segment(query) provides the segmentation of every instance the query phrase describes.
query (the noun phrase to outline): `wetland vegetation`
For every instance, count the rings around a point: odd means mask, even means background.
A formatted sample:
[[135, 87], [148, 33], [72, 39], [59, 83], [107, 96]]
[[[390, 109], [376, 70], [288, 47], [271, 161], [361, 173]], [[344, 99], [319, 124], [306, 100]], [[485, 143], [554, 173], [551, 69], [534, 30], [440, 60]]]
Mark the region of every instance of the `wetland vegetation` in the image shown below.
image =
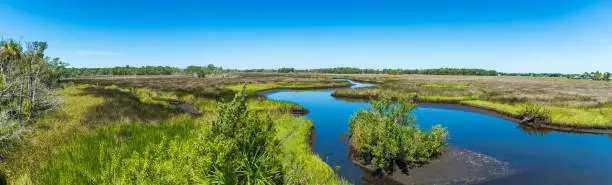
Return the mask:
[[[400, 76], [384, 75], [355, 75], [350, 77], [356, 80], [369, 81], [379, 83], [377, 86], [365, 89], [344, 89], [336, 91], [333, 95], [337, 97], [360, 98], [378, 97], [383, 94], [389, 94], [395, 98], [417, 96], [417, 101], [424, 102], [456, 103], [494, 110], [520, 119], [524, 119], [522, 112], [531, 111], [527, 109], [535, 106], [543, 111], [537, 111], [547, 118], [545, 122], [558, 126], [565, 126], [574, 128], [612, 128], [612, 101], [609, 92], [612, 87], [612, 83], [601, 81], [570, 80], [561, 78], [490, 76], [492, 77], [405, 75]], [[387, 80], [391, 77], [395, 80]]]
[[[315, 184], [319, 183], [334, 184], [343, 183], [323, 161], [311, 152], [307, 142], [312, 123], [307, 119], [290, 115], [287, 109], [296, 105], [291, 103], [261, 99], [247, 100], [244, 92], [238, 94], [235, 99], [225, 104], [214, 99], [196, 98], [193, 104], [205, 113], [198, 118], [182, 113], [170, 106], [165, 102], [146, 97], [151, 94], [165, 94], [147, 89], [125, 89], [111, 86], [103, 87], [92, 85], [66, 86], [57, 92], [66, 102], [59, 111], [47, 115], [37, 123], [35, 132], [23, 135], [17, 148], [8, 155], [3, 158], [2, 168], [10, 183], [19, 184], [79, 184], [83, 183], [106, 184], [132, 184], [160, 182], [169, 184], [222, 182], [230, 184], [251, 182], [253, 184], [286, 184], [298, 183]], [[175, 93], [165, 93], [166, 97], [176, 97]]]
[[[609, 93], [612, 85], [604, 80], [591, 81], [562, 78], [491, 76], [453, 76], [447, 74], [475, 75], [486, 70], [444, 69], [444, 75], [411, 75], [363, 74], [322, 74], [325, 70], [300, 71], [288, 68], [273, 72], [248, 72], [224, 69], [210, 65], [205, 67], [192, 66], [187, 69], [178, 69], [170, 67], [130, 67], [112, 68], [107, 76], [88, 76], [101, 70], [80, 70], [78, 77], [70, 77], [77, 69], [67, 69], [65, 63], [44, 55], [46, 43], [38, 42], [22, 45], [14, 41], [2, 42], [1, 121], [0, 134], [0, 172], [2, 183], [17, 184], [234, 184], [347, 184], [360, 181], [345, 178], [343, 170], [352, 169], [348, 164], [333, 165], [312, 147], [314, 123], [308, 117], [292, 115], [292, 110], [303, 109], [301, 104], [264, 98], [255, 93], [266, 90], [336, 88], [330, 95], [341, 97], [373, 99], [367, 109], [347, 109], [352, 117], [342, 120], [348, 124], [341, 128], [350, 135], [349, 147], [351, 154], [362, 162], [391, 173], [395, 166], [419, 167], [443, 155], [450, 131], [441, 126], [433, 126], [425, 130], [418, 127], [412, 114], [417, 102], [431, 102], [461, 104], [494, 110], [528, 122], [605, 130], [612, 128], [612, 104]], [[360, 88], [347, 88], [351, 83], [333, 78], [342, 78], [377, 84]], [[190, 114], [180, 105], [189, 105], [201, 114]]]
[[425, 163], [442, 153], [441, 148], [446, 145], [446, 141], [448, 134], [447, 130], [439, 125], [434, 126], [428, 131], [420, 130], [418, 126], [413, 125], [417, 118], [411, 113], [417, 106], [413, 99], [401, 98], [395, 104], [389, 95], [382, 95], [379, 100], [374, 100], [370, 101], [370, 107], [365, 110], [361, 109], [350, 117], [348, 134], [351, 136], [350, 146], [353, 157], [363, 161], [367, 164], [371, 164], [390, 173], [394, 170], [395, 164], [403, 169], [407, 168], [406, 165], [419, 165]]

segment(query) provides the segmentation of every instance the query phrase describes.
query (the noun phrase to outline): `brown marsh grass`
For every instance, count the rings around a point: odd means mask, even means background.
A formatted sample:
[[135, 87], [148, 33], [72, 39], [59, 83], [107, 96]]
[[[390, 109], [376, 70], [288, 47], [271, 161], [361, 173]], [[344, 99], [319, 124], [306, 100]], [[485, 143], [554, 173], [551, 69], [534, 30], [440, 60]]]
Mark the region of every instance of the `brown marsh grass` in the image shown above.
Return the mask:
[[[562, 78], [525, 77], [503, 76], [453, 76], [431, 75], [345, 75], [348, 77], [358, 80], [378, 82], [382, 84], [373, 88], [407, 92], [413, 92], [421, 95], [466, 96], [479, 95], [481, 99], [505, 103], [523, 102], [528, 101], [534, 103], [549, 105], [585, 108], [599, 107], [605, 104], [612, 103], [612, 83], [601, 81], [574, 80]], [[426, 84], [467, 84], [468, 88], [445, 88], [431, 87]]]

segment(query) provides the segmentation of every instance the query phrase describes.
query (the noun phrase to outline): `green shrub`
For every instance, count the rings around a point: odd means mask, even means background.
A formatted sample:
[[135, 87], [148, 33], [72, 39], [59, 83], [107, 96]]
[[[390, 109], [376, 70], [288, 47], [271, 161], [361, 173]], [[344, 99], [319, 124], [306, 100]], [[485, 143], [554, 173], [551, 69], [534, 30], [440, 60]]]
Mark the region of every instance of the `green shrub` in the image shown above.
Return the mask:
[[374, 100], [370, 102], [370, 107], [366, 110], [360, 110], [353, 115], [349, 120], [349, 133], [351, 137], [351, 145], [352, 152], [375, 166], [388, 171], [393, 169], [393, 165], [398, 161], [404, 164], [422, 163], [437, 156], [441, 151], [441, 147], [446, 144], [447, 133], [446, 129], [438, 125], [431, 128], [431, 131], [423, 131], [413, 125], [416, 119], [415, 116], [410, 114], [415, 107], [414, 98], [400, 98], [396, 105], [388, 95], [382, 95], [380, 100]]
[[242, 92], [237, 93], [232, 102], [220, 104], [218, 108], [218, 119], [210, 124], [208, 127], [204, 127], [204, 133], [202, 137], [200, 146], [203, 146], [201, 152], [203, 156], [208, 156], [205, 166], [208, 168], [206, 176], [210, 183], [233, 184], [282, 184], [283, 180], [283, 170], [281, 161], [278, 157], [281, 152], [280, 143], [276, 137], [276, 131], [273, 127], [273, 122], [267, 118], [262, 118], [250, 113], [247, 109], [246, 101], [247, 102], [245, 90], [243, 86]]
[[519, 112], [519, 115], [525, 119], [523, 120], [540, 121], [550, 121], [550, 116], [551, 118], [550, 112], [546, 107], [538, 105], [527, 103], [522, 106]]
[[102, 126], [89, 133], [76, 138], [70, 143], [59, 148], [50, 161], [34, 172], [34, 182], [42, 184], [252, 184], [256, 185], [271, 184], [283, 184], [284, 176], [283, 164], [279, 157], [283, 153], [271, 120], [248, 112], [246, 102], [246, 94], [243, 89], [230, 103], [221, 103], [218, 107], [218, 119], [202, 127], [199, 133], [195, 133], [195, 120], [189, 118], [183, 123], [166, 123], [145, 125], [133, 124], [121, 124]]

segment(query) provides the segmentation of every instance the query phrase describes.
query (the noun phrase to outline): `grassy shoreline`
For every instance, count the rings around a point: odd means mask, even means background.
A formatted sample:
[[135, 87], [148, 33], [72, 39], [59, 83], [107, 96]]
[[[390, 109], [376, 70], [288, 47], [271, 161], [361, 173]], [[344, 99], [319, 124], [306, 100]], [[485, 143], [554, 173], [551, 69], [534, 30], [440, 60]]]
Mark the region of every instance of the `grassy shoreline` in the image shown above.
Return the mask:
[[[551, 109], [552, 117], [552, 121], [544, 123], [540, 123], [532, 126], [568, 132], [592, 133], [601, 134], [608, 134], [612, 133], [612, 123], [609, 117], [606, 117], [607, 114], [600, 114], [597, 109], [589, 109], [546, 106]], [[512, 105], [482, 100], [474, 99], [467, 97], [455, 97], [433, 96], [418, 96], [417, 102], [422, 103], [430, 103], [453, 104], [465, 106], [471, 108], [494, 112], [493, 116], [499, 116], [506, 117], [515, 122], [519, 122], [522, 118], [518, 114], [522, 104], [518, 103]], [[333, 97], [361, 100], [369, 100], [378, 96], [379, 95], [356, 94], [346, 94], [341, 91], [337, 91], [332, 94]], [[593, 114], [592, 119], [596, 122], [579, 122], [583, 120], [572, 116], [578, 114]], [[563, 122], [563, 120], [569, 120], [572, 122]], [[565, 112], [572, 112], [575, 114], [569, 113]], [[565, 117], [560, 116], [565, 115]]]
[[[421, 95], [415, 92], [411, 93], [406, 93], [393, 90], [387, 90], [382, 87], [374, 87], [374, 89], [370, 88], [358, 89], [341, 89], [334, 92], [331, 96], [342, 98], [368, 100], [372, 97], [376, 97], [383, 93], [387, 93], [396, 98], [417, 95], [417, 101], [424, 103], [435, 103], [454, 104], [466, 106], [472, 108], [495, 112], [494, 116], [503, 116], [509, 118], [515, 122], [519, 122], [522, 118], [518, 115], [520, 110], [527, 103], [523, 101], [512, 103], [502, 103], [482, 99], [483, 93], [478, 92], [466, 93], [458, 93], [460, 96], [450, 96], [433, 93], [424, 95]], [[551, 120], [543, 123], [532, 124], [529, 126], [569, 132], [596, 133], [603, 133], [607, 134], [612, 133], [612, 104], [605, 104], [598, 108], [561, 107], [563, 106], [547, 105], [543, 106], [551, 111]], [[258, 93], [261, 97], [261, 92], [277, 89], [312, 89], [342, 87], [342, 85], [338, 86], [329, 86], [309, 87], [297, 85], [278, 85], [271, 82], [266, 84], [248, 84], [247, 89], [250, 87], [252, 93]], [[466, 90], [472, 86], [468, 83], [432, 83], [428, 84], [419, 84], [418, 87], [433, 89], [432, 91], [444, 93], [445, 90], [457, 90], [461, 91]], [[380, 79], [354, 78], [349, 77], [348, 79], [361, 82], [377, 83], [379, 86], [384, 84], [397, 82], [398, 80], [394, 78], [387, 77]], [[237, 85], [232, 87], [236, 89]]]
[[[345, 81], [328, 81], [326, 82], [311, 82], [307, 83], [301, 82], [284, 82], [264, 83], [260, 83], [246, 84], [246, 91], [251, 94], [256, 94], [259, 92], [280, 89], [294, 89], [298, 90], [317, 89], [333, 88], [344, 87], [349, 87], [351, 84]], [[226, 86], [225, 89], [231, 90], [235, 92], [239, 91], [244, 85], [239, 84], [237, 85]]]
[[[128, 172], [102, 165], [111, 163], [116, 160], [123, 161], [119, 164], [136, 164], [128, 168], [145, 169], [144, 163], [133, 160], [144, 158], [154, 162], [158, 158], [147, 158], [146, 155], [161, 157], [163, 164], [187, 165], [180, 154], [182, 150], [186, 150], [190, 147], [189, 143], [198, 138], [197, 130], [202, 125], [215, 119], [214, 114], [218, 100], [165, 93], [143, 88], [135, 89], [123, 89], [116, 87], [101, 87], [89, 85], [66, 86], [68, 87], [56, 92], [66, 100], [61, 109], [46, 116], [35, 123], [36, 129], [24, 136], [21, 141], [26, 142], [7, 158], [0, 160], [0, 171], [6, 175], [9, 184], [60, 184], [80, 182], [107, 182], [99, 178], [93, 178], [109, 169], [119, 170], [109, 174], [119, 174]], [[312, 122], [304, 117], [290, 115], [289, 110], [298, 106], [292, 103], [258, 98], [248, 100], [249, 110], [264, 113], [274, 120], [274, 126], [277, 131], [277, 137], [281, 140], [283, 165], [287, 170], [285, 177], [287, 182], [306, 184], [350, 184], [336, 176], [333, 170], [313, 152], [309, 146]], [[154, 100], [153, 95], [174, 98], [191, 103], [204, 113], [201, 117], [194, 117], [178, 112], [164, 102]], [[187, 168], [168, 171], [168, 175], [178, 177], [190, 173]], [[168, 147], [178, 155], [164, 151], [160, 152], [153, 149], [160, 146]], [[154, 119], [144, 119], [155, 114], [160, 114]], [[163, 115], [156, 111], [167, 111]], [[174, 167], [161, 167], [173, 169]]]

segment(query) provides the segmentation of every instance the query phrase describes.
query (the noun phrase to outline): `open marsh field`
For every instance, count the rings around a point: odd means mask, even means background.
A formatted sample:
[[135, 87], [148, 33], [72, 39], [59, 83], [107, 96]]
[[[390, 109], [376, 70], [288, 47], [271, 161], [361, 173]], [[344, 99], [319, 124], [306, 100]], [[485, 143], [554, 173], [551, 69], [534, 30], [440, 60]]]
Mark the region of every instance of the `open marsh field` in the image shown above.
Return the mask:
[[[210, 172], [204, 168], [217, 156], [201, 153], [207, 151], [200, 146], [212, 147], [214, 142], [203, 138], [206, 126], [217, 119], [219, 101], [205, 97], [173, 93], [169, 91], [162, 92], [144, 88], [120, 88], [116, 86], [88, 85], [68, 85], [56, 93], [65, 100], [61, 108], [37, 121], [33, 132], [25, 134], [19, 139], [20, 143], [8, 145], [13, 148], [2, 148], [10, 152], [1, 156], [0, 167], [3, 176], [2, 183], [14, 184], [145, 184], [156, 183], [179, 184], [193, 182], [207, 183], [216, 178], [205, 175]], [[332, 168], [326, 165], [322, 160], [312, 153], [308, 144], [312, 122], [302, 117], [291, 115], [289, 110], [297, 106], [293, 103], [256, 98], [247, 101], [248, 109], [252, 112], [266, 116], [272, 122], [274, 137], [278, 144], [278, 150], [268, 154], [278, 158], [282, 169], [279, 178], [286, 182], [313, 184], [341, 184], [346, 183], [334, 175]], [[188, 102], [202, 112], [198, 117], [184, 113], [164, 100], [156, 100], [156, 96]], [[221, 148], [216, 148], [210, 152], [219, 152]], [[222, 145], [218, 147], [232, 147]]]
[[452, 103], [461, 104], [492, 110], [522, 120], [521, 113], [525, 106], [534, 105], [542, 107], [548, 111], [549, 116], [546, 127], [558, 127], [570, 131], [574, 128], [612, 128], [612, 83], [604, 81], [575, 80], [564, 78], [537, 77], [493, 76], [461, 76], [439, 75], [378, 75], [374, 74], [354, 75], [321, 74], [307, 73], [283, 74], [273, 73], [235, 73], [226, 78], [199, 78], [184, 76], [111, 77], [100, 76], [94, 77], [71, 78], [64, 81], [68, 82], [107, 85], [115, 85], [134, 89], [139, 87], [186, 93], [195, 93], [212, 97], [226, 97], [231, 96], [232, 92], [240, 89], [242, 84], [247, 84], [247, 92], [254, 92], [268, 89], [285, 88], [301, 88], [299, 89], [348, 86], [347, 82], [330, 79], [336, 77], [353, 79], [359, 81], [376, 83], [375, 87], [356, 89], [344, 89], [334, 92], [333, 96], [349, 98], [365, 98], [376, 97], [382, 94], [389, 94], [395, 97], [408, 97], [416, 95], [418, 100], [424, 102]]
[[[200, 78], [181, 76], [108, 77], [104, 76], [63, 79], [64, 87], [56, 92], [65, 102], [60, 108], [37, 121], [34, 132], [23, 134], [21, 144], [11, 145], [9, 155], [4, 155], [0, 166], [8, 182], [14, 184], [28, 184], [97, 183], [120, 182], [126, 183], [160, 181], [171, 183], [192, 182], [205, 182], [214, 178], [203, 170], [213, 163], [199, 163], [215, 156], [205, 151], [227, 150], [221, 142], [208, 134], [207, 126], [216, 122], [222, 102], [227, 102], [244, 87], [250, 99], [246, 102], [248, 111], [272, 120], [278, 150], [270, 154], [277, 157], [281, 170], [270, 178], [300, 184], [361, 184], [425, 182], [432, 182], [431, 177], [436, 176], [426, 165], [410, 177], [396, 171], [392, 181], [382, 181], [347, 159], [347, 145], [351, 141], [346, 139], [348, 117], [358, 109], [367, 107], [363, 99], [349, 102], [331, 97], [367, 98], [385, 94], [396, 98], [417, 96], [417, 100], [428, 102], [464, 104], [493, 109], [511, 114], [519, 114], [522, 104], [532, 103], [548, 107], [553, 119], [602, 120], [588, 123], [609, 124], [610, 82], [581, 81], [551, 78], [408, 75], [361, 75], [237, 73], [225, 78]], [[555, 182], [555, 173], [545, 173], [553, 161], [570, 161], [555, 168], [566, 173], [591, 173], [593, 177], [590, 182], [595, 184], [606, 181], [606, 177], [594, 171], [612, 162], [598, 157], [610, 153], [583, 144], [587, 142], [609, 145], [609, 137], [593, 135], [580, 136], [575, 134], [527, 128], [505, 120], [449, 106], [434, 104], [422, 104], [413, 112], [419, 117], [418, 126], [431, 126], [438, 123], [450, 129], [449, 143], [462, 149], [452, 151], [467, 151], [459, 153], [445, 152], [442, 158], [433, 160], [435, 168], [452, 169], [467, 169], [477, 163], [486, 168], [459, 177], [449, 169], [438, 180], [473, 183], [512, 184], [516, 183], [533, 184]], [[554, 146], [561, 148], [547, 152], [548, 159], [538, 158], [528, 153], [513, 153], [509, 151], [524, 150], [526, 143], [532, 143], [535, 148]], [[587, 159], [600, 160], [600, 165], [585, 166], [583, 170], [570, 169], [573, 164], [593, 162], [573, 159], [578, 156], [591, 156], [588, 151], [598, 153]], [[564, 143], [585, 152], [571, 152], [552, 138], [570, 139], [574, 142]], [[201, 114], [189, 114], [172, 102], [191, 106]], [[305, 117], [292, 115], [292, 110], [308, 108], [309, 112]], [[349, 81], [337, 78], [345, 78], [374, 84], [358, 84], [348, 89]], [[153, 170], [163, 174], [157, 179], [145, 177]], [[470, 136], [475, 133], [487, 133], [488, 129], [496, 135], [480, 134], [482, 138]], [[219, 144], [217, 149], [197, 147]], [[561, 181], [578, 183], [577, 177]], [[517, 140], [500, 146], [495, 143]], [[223, 166], [239, 165], [230, 162]], [[529, 182], [520, 179], [539, 179]], [[302, 89], [294, 92], [286, 89]], [[266, 90], [265, 94], [254, 94]], [[563, 111], [576, 111], [571, 114]]]
[[154, 0], [140, 1], [88, 1], [0, 0], [0, 185], [153, 185], [480, 185], [612, 185], [612, 179], [612, 39], [612, 0], [487, 0], [383, 1], [325, 0], [291, 1], [208, 0], [183, 2]]
[[[340, 89], [336, 90], [328, 90], [299, 92], [271, 91], [266, 95], [272, 99], [296, 102], [310, 111], [306, 118], [313, 120], [315, 124], [313, 150], [330, 168], [339, 167], [337, 174], [352, 183], [361, 184], [380, 183], [368, 177], [369, 173], [354, 166], [351, 161], [345, 161], [347, 151], [336, 146], [345, 145], [347, 141], [338, 140], [346, 131], [347, 126], [341, 123], [356, 110], [352, 104], [330, 98], [332, 96], [341, 97], [364, 98], [386, 94], [396, 97], [407, 97], [417, 94], [417, 99], [423, 102], [431, 102], [461, 104], [492, 109], [512, 115], [519, 113], [524, 104], [535, 104], [547, 107], [551, 112], [552, 120], [578, 120], [574, 124], [585, 124], [590, 128], [593, 124], [606, 124], [610, 122], [608, 112], [610, 95], [608, 90], [612, 87], [609, 82], [585, 81], [555, 78], [487, 76], [483, 77], [469, 76], [401, 75], [353, 75], [307, 74], [243, 73], [232, 78], [222, 79], [202, 79], [187, 77], [154, 77], [113, 79], [113, 80], [102, 79], [101, 82], [123, 86], [160, 88], [153, 85], [158, 79], [173, 78], [171, 83], [182, 84], [201, 84], [195, 87], [211, 88], [217, 91], [235, 92], [241, 89], [241, 84], [247, 83], [246, 90], [251, 93], [262, 90], [271, 89], [326, 87], [329, 81]], [[438, 123], [450, 127], [450, 144], [471, 150], [473, 155], [462, 159], [475, 159], [483, 153], [488, 165], [495, 164], [486, 168], [496, 169], [497, 174], [466, 174], [474, 178], [464, 178], [463, 182], [479, 182], [497, 184], [535, 184], [561, 181], [577, 183], [579, 177], [567, 179], [557, 179], [555, 173], [544, 173], [539, 171], [551, 171], [548, 166], [555, 161], [571, 161], [554, 168], [565, 173], [592, 173], [596, 176], [589, 182], [596, 184], [605, 181], [604, 176], [591, 170], [605, 166], [610, 162], [593, 156], [592, 160], [600, 160], [600, 165], [588, 167], [583, 171], [571, 169], [571, 165], [593, 162], [573, 159], [578, 156], [589, 156], [588, 152], [569, 152], [569, 147], [578, 148], [582, 151], [589, 151], [603, 154], [610, 151], [600, 151], [582, 143], [592, 142], [608, 145], [608, 136], [581, 136], [569, 133], [560, 133], [546, 129], [524, 128], [520, 125], [500, 119], [474, 113], [462, 113], [461, 108], [425, 104], [415, 112], [419, 117], [419, 126], [426, 126]], [[540, 158], [538, 163], [532, 162], [538, 157], [525, 153], [511, 153], [525, 147], [526, 143], [533, 143], [533, 147], [558, 146], [560, 143], [549, 138], [573, 138], [571, 143], [564, 142], [569, 146], [549, 151], [543, 150], [549, 158], [545, 160]], [[374, 86], [365, 85], [361, 88], [341, 88], [347, 84], [337, 80], [327, 81], [335, 77], [374, 83]], [[434, 175], [426, 173], [416, 176], [398, 176], [393, 178], [413, 181], [429, 181], [426, 177]], [[461, 166], [450, 166], [444, 163], [435, 163], [449, 169], [472, 168]], [[91, 81], [74, 80], [75, 83], [99, 83], [95, 78]], [[509, 140], [517, 140], [502, 146], [496, 146], [495, 142], [503, 142]], [[468, 136], [478, 131], [483, 138], [479, 139]], [[471, 164], [476, 161], [459, 161], [455, 164]], [[448, 171], [448, 180], [459, 180], [450, 177], [454, 174]], [[178, 92], [184, 92], [181, 86], [174, 86]], [[494, 130], [495, 136], [487, 134], [487, 130]], [[212, 81], [217, 81], [215, 86], [206, 85]], [[356, 103], [357, 107], [364, 108], [364, 103]], [[520, 179], [536, 179], [533, 181], [524, 181]], [[571, 155], [557, 155], [557, 153], [566, 153]], [[160, 79], [160, 83], [170, 83]], [[482, 142], [486, 138], [492, 142]], [[332, 111], [336, 116], [329, 115]], [[460, 154], [446, 154], [453, 156]], [[483, 178], [488, 180], [474, 180]]]
[[592, 127], [612, 127], [612, 83], [603, 81], [574, 80], [563, 78], [493, 76], [453, 76], [419, 75], [343, 75], [346, 77], [357, 80], [379, 83], [376, 87], [365, 89], [346, 89], [335, 92], [334, 96], [343, 97], [362, 98], [375, 97], [386, 92], [397, 97], [403, 96], [418, 95], [418, 100], [426, 102], [459, 103], [500, 111], [514, 116], [518, 115], [524, 104], [533, 104], [542, 106], [550, 110], [550, 122], [561, 125]]
[[305, 74], [301, 75], [289, 74], [267, 73], [233, 73], [227, 77], [217, 78], [201, 78], [181, 75], [165, 76], [97, 76], [69, 78], [63, 81], [81, 84], [113, 85], [130, 88], [147, 88], [160, 90], [193, 93], [202, 93], [200, 94], [210, 93], [231, 92], [233, 90], [239, 90], [239, 86], [245, 84], [257, 84], [260, 86], [265, 83], [265, 87], [259, 87], [255, 85], [246, 86], [248, 91], [264, 90], [270, 88], [309, 88], [321, 86], [326, 86], [330, 87], [337, 86], [348, 86], [348, 83], [343, 81], [332, 81], [329, 77], [322, 75], [309, 75]]
[[[606, 184], [611, 180], [606, 170], [612, 163], [608, 155], [612, 154], [612, 144], [609, 135], [559, 132], [548, 129], [537, 129], [525, 127], [510, 120], [485, 114], [474, 108], [454, 104], [422, 103], [410, 114], [416, 116], [416, 126], [427, 130], [437, 124], [448, 129], [449, 134], [448, 143], [451, 147], [459, 147], [460, 151], [454, 150], [446, 151], [439, 157], [420, 167], [414, 166], [408, 170], [407, 174], [399, 170], [384, 178], [392, 181], [381, 182], [372, 177], [371, 171], [362, 169], [376, 169], [370, 164], [350, 160], [349, 143], [353, 142], [354, 137], [346, 136], [351, 124], [345, 120], [355, 115], [357, 110], [369, 107], [365, 100], [336, 98], [331, 95], [335, 92], [347, 89], [330, 90], [278, 90], [265, 93], [271, 99], [295, 102], [311, 111], [305, 117], [313, 120], [315, 127], [314, 151], [331, 166], [342, 166], [337, 174], [356, 184], [410, 184], [414, 183], [431, 184], [522, 184], [529, 185], [552, 184]], [[392, 150], [392, 146], [387, 146], [384, 150]], [[355, 88], [356, 91], [368, 89]]]

